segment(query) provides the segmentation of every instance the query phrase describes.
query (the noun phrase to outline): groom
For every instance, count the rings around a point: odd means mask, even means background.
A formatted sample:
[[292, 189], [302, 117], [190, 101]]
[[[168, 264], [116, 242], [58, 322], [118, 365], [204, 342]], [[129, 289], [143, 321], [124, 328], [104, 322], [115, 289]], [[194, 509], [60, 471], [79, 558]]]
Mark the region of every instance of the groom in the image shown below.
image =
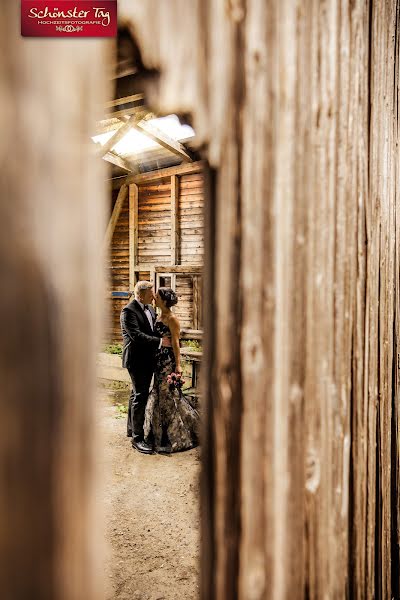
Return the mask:
[[123, 339], [123, 347], [122, 366], [128, 369], [132, 382], [132, 391], [129, 399], [127, 433], [128, 437], [132, 437], [132, 446], [139, 451], [146, 454], [152, 454], [154, 448], [144, 441], [144, 427], [145, 411], [152, 379], [155, 368], [156, 351], [162, 346], [168, 347], [172, 345], [168, 337], [161, 338], [154, 330], [156, 317], [155, 312], [151, 304], [154, 298], [153, 285], [147, 281], [139, 281], [134, 288], [135, 298], [122, 310], [120, 319]]

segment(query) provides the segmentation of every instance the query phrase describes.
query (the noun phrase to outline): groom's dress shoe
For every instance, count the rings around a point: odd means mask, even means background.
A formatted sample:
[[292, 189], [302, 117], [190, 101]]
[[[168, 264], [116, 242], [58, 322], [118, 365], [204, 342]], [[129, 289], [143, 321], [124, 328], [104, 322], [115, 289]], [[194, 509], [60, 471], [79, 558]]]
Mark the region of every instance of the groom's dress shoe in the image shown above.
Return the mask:
[[136, 441], [132, 440], [132, 447], [142, 453], [147, 454], [153, 454], [154, 452], [152, 446], [143, 441]]

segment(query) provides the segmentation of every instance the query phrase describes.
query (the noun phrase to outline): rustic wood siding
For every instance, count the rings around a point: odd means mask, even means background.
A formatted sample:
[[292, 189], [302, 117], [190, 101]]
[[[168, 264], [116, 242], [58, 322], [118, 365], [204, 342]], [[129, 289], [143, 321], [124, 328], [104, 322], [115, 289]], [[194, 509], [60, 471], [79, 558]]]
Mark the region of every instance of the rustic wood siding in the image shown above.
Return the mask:
[[[109, 277], [109, 290], [114, 291], [129, 291], [129, 198], [127, 198], [124, 203], [112, 237], [108, 259]], [[107, 332], [107, 339], [115, 341], [121, 341], [120, 316], [121, 309], [127, 304], [127, 299], [113, 298], [108, 297]], [[114, 191], [113, 198], [115, 202], [117, 194]]]
[[[180, 174], [178, 166], [177, 175], [162, 176], [163, 171], [144, 183], [139, 183], [137, 187], [138, 193], [137, 244], [135, 266], [144, 269], [136, 273], [140, 279], [154, 279], [154, 267], [178, 265], [201, 268], [204, 260], [204, 172]], [[109, 260], [109, 286], [112, 291], [129, 291], [129, 198], [124, 203], [112, 239]], [[191, 275], [176, 274], [176, 285], [179, 301], [175, 311], [181, 321], [182, 327], [202, 327], [201, 295], [202, 293], [201, 276], [197, 293], [196, 311], [193, 302], [193, 280]], [[120, 312], [128, 299], [111, 298], [109, 302], [109, 327], [107, 331], [107, 339], [115, 341], [121, 341], [120, 324]], [[175, 254], [173, 249], [172, 180], [173, 176], [176, 180], [176, 201]], [[118, 194], [115, 190], [112, 195], [114, 204]]]
[[171, 183], [170, 178], [165, 178], [148, 184], [139, 186], [138, 207], [139, 218], [138, 221], [138, 265], [145, 264], [151, 264], [155, 265], [170, 264], [171, 250]]
[[[198, 139], [208, 145], [207, 155], [213, 170], [207, 203], [206, 290], [204, 433], [202, 599], [207, 600], [322, 599], [390, 600], [399, 597], [399, 234], [399, 9], [398, 2], [354, 0], [316, 2], [251, 0], [225, 3], [214, 0], [160, 3], [149, 0], [139, 12], [122, 0], [121, 14], [132, 21], [146, 65], [163, 73], [148, 89], [149, 99], [160, 112], [191, 112]], [[154, 27], [153, 11], [159, 12], [159, 29]], [[155, 34], [161, 38], [159, 45], [152, 44]]]
[[179, 300], [178, 306], [174, 307], [174, 312], [180, 321], [181, 327], [193, 328], [193, 285], [191, 276], [183, 276], [177, 275], [176, 280], [176, 290]]
[[178, 253], [180, 264], [197, 265], [202, 265], [204, 260], [204, 175], [200, 173], [198, 174], [184, 175], [179, 178], [179, 182], [178, 221], [179, 225], [178, 244]]

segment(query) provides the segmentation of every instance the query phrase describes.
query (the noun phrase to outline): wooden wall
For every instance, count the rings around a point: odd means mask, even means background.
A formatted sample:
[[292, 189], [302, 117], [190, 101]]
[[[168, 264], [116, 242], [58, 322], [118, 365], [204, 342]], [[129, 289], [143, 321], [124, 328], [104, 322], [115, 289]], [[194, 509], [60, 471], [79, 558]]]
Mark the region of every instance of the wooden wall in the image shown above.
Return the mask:
[[150, 181], [146, 184], [139, 185], [138, 204], [138, 257], [137, 264], [140, 266], [144, 264], [158, 265], [171, 264], [171, 177]]
[[[187, 168], [179, 166], [131, 178], [131, 186], [137, 186], [137, 227], [132, 227], [137, 233], [137, 248], [133, 252], [135, 256], [135, 277], [130, 279], [130, 260], [132, 263], [132, 247], [129, 236], [129, 198], [125, 201], [119, 217], [111, 243], [110, 260], [110, 284], [112, 292], [133, 290], [135, 281], [139, 279], [147, 279], [155, 282], [155, 268], [159, 266], [182, 266], [183, 272], [174, 274], [175, 286], [180, 301], [174, 309], [183, 327], [192, 328], [202, 328], [201, 303], [201, 272], [204, 256], [204, 175], [202, 166], [192, 164]], [[113, 298], [111, 302], [110, 327], [109, 338], [117, 342], [121, 340], [119, 317], [122, 307], [127, 303], [127, 299]], [[186, 267], [189, 273], [192, 267], [197, 268], [197, 274], [184, 273]], [[136, 219], [135, 211], [131, 210], [131, 223]], [[176, 193], [176, 198], [172, 201], [172, 193]], [[114, 203], [118, 195], [114, 191]]]
[[194, 174], [182, 175], [179, 179], [179, 209], [178, 218], [180, 234], [178, 238], [178, 256], [180, 264], [185, 265], [202, 265], [204, 260], [204, 175], [201, 173]]
[[298, 0], [197, 1], [143, 2], [120, 0], [120, 13], [131, 22], [146, 66], [162, 72], [147, 88], [149, 99], [160, 112], [191, 112], [198, 139], [205, 145], [211, 169], [206, 215], [205, 295], [207, 304], [203, 374], [206, 385], [204, 414], [202, 500], [202, 599], [207, 600], [290, 600], [399, 599], [399, 229], [399, 3], [386, 0], [351, 0], [303, 3]]
[[[109, 277], [108, 288], [114, 292], [125, 292], [129, 291], [129, 196], [127, 195], [123, 203], [119, 218], [118, 218], [112, 238], [107, 263]], [[107, 313], [108, 324], [106, 338], [107, 340], [120, 341], [121, 337], [120, 321], [119, 317], [122, 309], [127, 303], [127, 298], [113, 297], [111, 299], [108, 292], [107, 299], [108, 315]], [[112, 192], [112, 208], [114, 208], [117, 198], [119, 189]]]

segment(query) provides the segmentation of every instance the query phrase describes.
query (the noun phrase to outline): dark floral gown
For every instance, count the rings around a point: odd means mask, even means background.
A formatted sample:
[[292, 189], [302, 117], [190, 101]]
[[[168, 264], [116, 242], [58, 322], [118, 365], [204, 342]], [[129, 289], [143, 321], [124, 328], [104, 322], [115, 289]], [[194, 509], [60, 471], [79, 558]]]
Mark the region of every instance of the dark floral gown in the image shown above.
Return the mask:
[[[198, 443], [199, 413], [192, 407], [179, 390], [175, 388], [171, 390], [166, 377], [175, 371], [176, 366], [173, 348], [163, 347], [157, 351], [157, 358], [153, 388], [149, 396], [146, 408], [144, 428], [145, 438], [150, 439], [151, 431], [154, 437], [155, 450], [161, 447], [170, 447], [172, 452], [181, 451], [195, 447]], [[163, 337], [171, 337], [170, 327], [157, 320], [155, 327], [157, 332]]]

